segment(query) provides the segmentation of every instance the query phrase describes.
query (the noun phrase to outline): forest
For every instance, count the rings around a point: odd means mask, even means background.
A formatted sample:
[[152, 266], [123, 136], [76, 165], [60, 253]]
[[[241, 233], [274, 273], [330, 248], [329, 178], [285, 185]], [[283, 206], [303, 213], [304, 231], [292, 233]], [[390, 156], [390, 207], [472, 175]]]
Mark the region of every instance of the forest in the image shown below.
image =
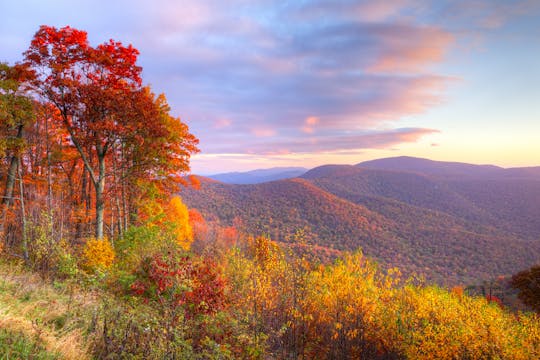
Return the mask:
[[297, 178], [247, 185], [226, 184], [199, 177], [200, 187], [196, 190], [188, 188], [183, 191], [182, 196], [187, 205], [198, 209], [208, 219], [213, 219], [227, 225], [235, 224], [243, 232], [254, 234], [265, 234], [287, 246], [296, 246], [295, 233], [300, 230], [306, 234], [309, 245], [318, 250], [310, 254], [324, 262], [335, 257], [336, 253], [362, 248], [366, 255], [376, 260], [385, 268], [398, 267], [407, 276], [415, 274], [440, 285], [449, 286], [468, 284], [514, 274], [518, 270], [534, 265], [540, 254], [540, 248], [537, 240], [540, 235], [540, 226], [534, 217], [540, 210], [540, 183], [537, 178], [493, 180], [489, 179], [450, 181], [404, 171], [375, 170], [349, 165], [329, 165], [316, 168]]
[[[530, 289], [540, 275], [536, 267], [515, 275], [511, 281], [524, 305], [511, 308], [493, 294], [475, 294], [461, 284], [445, 288], [419, 279], [395, 266], [384, 266], [352, 245], [338, 251], [325, 246], [354, 227], [361, 230], [370, 251], [388, 234], [396, 235], [399, 228], [381, 215], [373, 215], [366, 207], [352, 206], [301, 178], [285, 183], [308, 194], [297, 201], [314, 209], [324, 197], [325, 211], [335, 214], [324, 232], [314, 235], [296, 212], [289, 215], [299, 223], [288, 230], [287, 246], [274, 237], [285, 224], [276, 221], [244, 227], [225, 192], [207, 201], [219, 211], [230, 211], [229, 223], [218, 222], [184, 203], [181, 195], [200, 186], [198, 179], [190, 176], [190, 157], [199, 151], [197, 139], [182, 120], [173, 116], [165, 95], [157, 95], [143, 81], [137, 48], [112, 40], [95, 47], [89, 44], [87, 32], [69, 27], [40, 26], [19, 64], [0, 64], [0, 190], [2, 194], [0, 228], [0, 357], [8, 359], [463, 359], [536, 359], [540, 357], [540, 323], [536, 289]], [[276, 211], [276, 207], [248, 207], [240, 214], [255, 219], [262, 212]], [[257, 194], [263, 203], [269, 193], [280, 191], [270, 185]], [[393, 235], [390, 252], [398, 256], [401, 245]], [[348, 238], [341, 238], [342, 244], [356, 244]], [[320, 213], [308, 213], [315, 223]], [[325, 259], [311, 255], [326, 251]], [[423, 233], [411, 230], [409, 236]], [[277, 212], [269, 217], [279, 219]]]

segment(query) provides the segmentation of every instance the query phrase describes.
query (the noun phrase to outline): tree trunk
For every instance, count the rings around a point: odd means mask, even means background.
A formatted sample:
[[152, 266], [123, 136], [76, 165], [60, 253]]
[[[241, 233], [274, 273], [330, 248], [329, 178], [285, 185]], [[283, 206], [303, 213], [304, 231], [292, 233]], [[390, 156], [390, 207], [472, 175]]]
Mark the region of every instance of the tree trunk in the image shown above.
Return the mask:
[[[50, 144], [48, 124], [49, 119], [46, 116], [45, 121], [45, 135], [46, 147], [47, 169], [47, 201], [48, 215], [52, 218], [52, 172], [51, 157]], [[55, 236], [51, 233], [51, 237]]]
[[24, 188], [21, 167], [22, 163], [19, 157], [18, 164], [17, 170], [18, 169], [19, 182], [20, 202], [21, 219], [22, 227], [22, 241], [23, 257], [27, 266], [29, 263], [29, 258], [27, 238], [27, 232], [25, 208], [24, 195]]
[[103, 234], [104, 224], [104, 211], [105, 207], [104, 200], [105, 176], [105, 158], [103, 154], [99, 154], [98, 157], [99, 174], [97, 183], [95, 187], [96, 193], [96, 229], [95, 233], [97, 239], [103, 239], [104, 233]]
[[[13, 202], [13, 191], [17, 174], [17, 171], [19, 163], [19, 157], [15, 153], [11, 159], [7, 174], [6, 183], [4, 194], [1, 201], [2, 207], [2, 220], [0, 223], [0, 236], [4, 236], [4, 231], [6, 220], [7, 215], [9, 208]], [[23, 132], [23, 125], [19, 125], [17, 131], [16, 139], [22, 138]]]

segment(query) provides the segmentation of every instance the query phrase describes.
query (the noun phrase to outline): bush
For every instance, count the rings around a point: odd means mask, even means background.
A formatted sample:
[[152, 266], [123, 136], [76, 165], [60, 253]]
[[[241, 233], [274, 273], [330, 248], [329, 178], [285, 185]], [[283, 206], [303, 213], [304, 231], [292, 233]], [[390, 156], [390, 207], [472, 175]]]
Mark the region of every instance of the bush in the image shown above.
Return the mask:
[[67, 252], [62, 252], [58, 254], [56, 270], [58, 276], [65, 278], [72, 278], [76, 276], [79, 272], [78, 263], [77, 265], [77, 260], [71, 253]]
[[93, 272], [96, 271], [101, 271], [110, 268], [114, 261], [115, 257], [115, 253], [113, 248], [110, 242], [106, 239], [99, 240], [92, 238], [87, 241], [83, 250], [82, 255], [83, 266], [88, 270]]

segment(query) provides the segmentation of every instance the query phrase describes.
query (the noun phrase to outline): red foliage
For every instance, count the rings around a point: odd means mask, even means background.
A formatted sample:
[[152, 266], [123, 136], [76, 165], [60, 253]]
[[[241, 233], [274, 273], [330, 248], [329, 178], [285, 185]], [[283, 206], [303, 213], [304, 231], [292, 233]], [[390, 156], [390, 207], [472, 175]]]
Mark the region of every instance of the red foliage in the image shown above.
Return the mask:
[[503, 308], [504, 306], [501, 299], [494, 295], [488, 295], [490, 294], [486, 295], [486, 300], [490, 303], [492, 302], [497, 304], [499, 307]]
[[226, 282], [217, 264], [212, 259], [196, 259], [186, 256], [176, 258], [170, 254], [166, 255], [157, 255], [147, 260], [139, 274], [139, 279], [131, 285], [131, 290], [134, 295], [141, 296], [147, 301], [156, 300], [162, 305], [174, 308], [179, 306], [184, 308], [188, 317], [204, 314], [213, 314], [225, 307], [225, 290]]
[[[86, 204], [83, 210], [87, 218], [92, 204], [95, 209], [93, 213], [96, 237], [102, 237], [105, 228], [109, 227], [112, 235], [128, 228], [131, 213], [135, 213], [141, 200], [150, 193], [166, 197], [178, 190], [178, 184], [185, 184], [185, 173], [189, 171], [189, 159], [191, 154], [197, 152], [197, 140], [189, 131], [188, 126], [170, 115], [170, 109], [164, 95], [156, 95], [147, 87], [142, 87], [141, 67], [137, 65], [138, 50], [131, 46], [112, 40], [94, 47], [89, 44], [86, 32], [69, 27], [57, 28], [49, 26], [40, 26], [25, 54], [25, 63], [18, 68], [20, 78], [29, 79], [28, 84], [41, 103], [55, 109], [54, 120], [62, 128], [65, 145], [58, 149], [60, 153], [68, 153], [72, 164], [70, 168], [63, 162], [59, 165], [68, 178], [71, 199], [75, 209], [82, 205], [75, 196], [80, 193]], [[113, 202], [118, 198], [122, 199], [122, 204]]]
[[229, 247], [235, 244], [238, 239], [238, 233], [237, 229], [233, 226], [229, 226], [231, 227], [225, 227], [223, 230], [222, 235], [222, 239], [224, 243], [227, 247]]
[[208, 225], [205, 220], [201, 213], [196, 209], [189, 209], [189, 222], [192, 228], [193, 234], [195, 240], [204, 241], [208, 233]]

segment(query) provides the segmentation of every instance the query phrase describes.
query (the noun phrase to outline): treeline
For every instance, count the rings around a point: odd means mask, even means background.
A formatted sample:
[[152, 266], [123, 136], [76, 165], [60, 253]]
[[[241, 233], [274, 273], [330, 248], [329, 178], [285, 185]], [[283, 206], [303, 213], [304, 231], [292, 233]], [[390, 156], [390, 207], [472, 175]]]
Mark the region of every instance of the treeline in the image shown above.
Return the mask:
[[229, 228], [198, 242], [197, 252], [187, 251], [177, 244], [174, 237], [165, 237], [159, 227], [147, 226], [132, 229], [116, 242], [114, 251], [100, 251], [83, 254], [82, 265], [76, 274], [67, 276], [70, 280], [108, 295], [88, 326], [89, 351], [97, 358], [184, 359], [396, 359], [537, 359], [540, 355], [540, 318], [534, 313], [510, 312], [494, 297], [469, 297], [462, 288], [457, 287], [450, 291], [434, 286], [423, 286], [402, 276], [398, 269], [383, 271], [359, 252], [347, 254], [330, 265], [322, 265], [297, 256], [265, 237], [243, 237]]
[[157, 209], [166, 207], [171, 194], [178, 192], [178, 184], [187, 182], [184, 177], [189, 170], [189, 156], [197, 150], [198, 140], [190, 133], [187, 125], [172, 116], [164, 95], [155, 95], [148, 86], [142, 86], [141, 69], [137, 64], [138, 50], [112, 40], [93, 48], [88, 42], [86, 32], [68, 27], [58, 29], [43, 25], [35, 35], [22, 61], [14, 66], [0, 64], [0, 188], [1, 194], [0, 233], [5, 251], [22, 257], [29, 263], [35, 245], [44, 231], [52, 238], [72, 244], [82, 243], [88, 238], [121, 237], [130, 226], [139, 223], [142, 219], [154, 216]]

